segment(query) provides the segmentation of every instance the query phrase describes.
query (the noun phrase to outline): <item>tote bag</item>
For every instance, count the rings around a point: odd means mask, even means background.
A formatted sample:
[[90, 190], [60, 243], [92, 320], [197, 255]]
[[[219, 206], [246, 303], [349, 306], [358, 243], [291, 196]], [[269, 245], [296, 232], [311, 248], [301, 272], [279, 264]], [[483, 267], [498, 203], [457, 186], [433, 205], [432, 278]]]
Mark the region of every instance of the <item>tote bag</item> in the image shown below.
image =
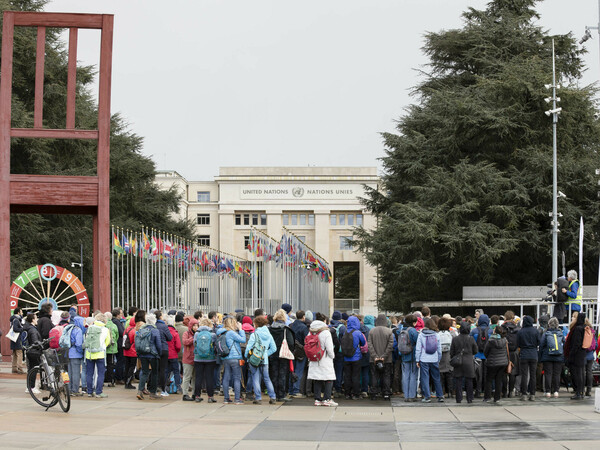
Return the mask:
[[290, 360], [294, 360], [295, 358], [293, 354], [290, 350], [288, 345], [286, 336], [287, 334], [286, 330], [284, 328], [284, 335], [279, 354], [279, 357], [282, 358]]

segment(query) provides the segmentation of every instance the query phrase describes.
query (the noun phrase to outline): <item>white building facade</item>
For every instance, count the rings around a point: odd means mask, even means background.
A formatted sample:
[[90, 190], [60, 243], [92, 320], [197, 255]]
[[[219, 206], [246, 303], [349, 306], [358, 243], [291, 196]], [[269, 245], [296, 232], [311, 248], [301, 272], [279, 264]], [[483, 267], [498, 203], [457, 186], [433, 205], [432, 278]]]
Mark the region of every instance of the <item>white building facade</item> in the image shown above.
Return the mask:
[[157, 184], [165, 189], [175, 186], [183, 195], [179, 216], [194, 221], [199, 244], [244, 258], [251, 259], [247, 249], [251, 226], [279, 241], [285, 227], [328, 262], [334, 280], [329, 286], [330, 313], [334, 310], [372, 314], [377, 312], [377, 281], [375, 268], [369, 265], [361, 254], [354, 251], [351, 240], [354, 227], [362, 226], [370, 230], [376, 226], [375, 218], [365, 210], [359, 199], [365, 196], [364, 185], [377, 189], [379, 181], [376, 167], [222, 167], [214, 181], [188, 181], [175, 171], [158, 171], [156, 179]]

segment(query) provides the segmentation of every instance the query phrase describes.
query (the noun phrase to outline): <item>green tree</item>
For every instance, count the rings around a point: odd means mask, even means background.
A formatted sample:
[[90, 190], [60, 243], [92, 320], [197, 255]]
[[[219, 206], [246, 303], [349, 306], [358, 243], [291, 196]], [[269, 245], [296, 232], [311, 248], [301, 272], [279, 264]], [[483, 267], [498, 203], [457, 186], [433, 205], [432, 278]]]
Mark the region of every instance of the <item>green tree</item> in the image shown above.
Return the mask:
[[[193, 224], [174, 219], [172, 215], [178, 211], [180, 196], [174, 189], [167, 191], [160, 190], [154, 182], [156, 170], [153, 161], [142, 154], [143, 139], [130, 130], [122, 117], [116, 113], [111, 119], [110, 213], [113, 224], [126, 228], [140, 229], [141, 225], [146, 225], [188, 238], [193, 238]], [[22, 271], [33, 265], [49, 262], [66, 267], [80, 259], [80, 244], [84, 246], [85, 286], [92, 295], [92, 280], [92, 223], [91, 216], [12, 214], [11, 219], [11, 274], [13, 279]], [[11, 150], [11, 173], [66, 175], [95, 175], [96, 157], [96, 143], [91, 141], [13, 139]], [[12, 110], [14, 127], [33, 127], [33, 116], [36, 40], [36, 30], [32, 28], [15, 27]], [[46, 49], [44, 83], [44, 126], [50, 128], [64, 128], [66, 119], [67, 53], [59, 29], [48, 28], [46, 34]], [[97, 106], [90, 91], [95, 72], [94, 66], [78, 67], [76, 95], [76, 128], [97, 128]], [[6, 10], [29, 11], [41, 11], [47, 0], [0, 0], [0, 13]]]
[[569, 197], [559, 200], [560, 230], [559, 250], [566, 251], [567, 266], [577, 268], [579, 218], [586, 220], [585, 265], [588, 273], [597, 273], [598, 198], [595, 171], [599, 163], [597, 151], [600, 138], [600, 129], [596, 120], [595, 87], [578, 85], [584, 67], [581, 58], [583, 52], [571, 34], [551, 36], [536, 24], [535, 0], [493, 0], [485, 10], [468, 9], [463, 15], [463, 28], [426, 34], [423, 50], [430, 60], [422, 82], [413, 90], [416, 101], [397, 122], [397, 134], [383, 134], [386, 151], [381, 191], [369, 191], [364, 204], [378, 219], [377, 230], [358, 229], [355, 234], [357, 244], [370, 263], [378, 267], [383, 292], [380, 307], [389, 310], [408, 310], [412, 301], [461, 299], [463, 285], [542, 285], [551, 281], [551, 227], [548, 213], [552, 208], [552, 122], [543, 112], [549, 108], [544, 98], [551, 95], [544, 85], [552, 82], [552, 38], [555, 42], [557, 71], [563, 86], [559, 92], [563, 110], [558, 123], [558, 140], [559, 189]]

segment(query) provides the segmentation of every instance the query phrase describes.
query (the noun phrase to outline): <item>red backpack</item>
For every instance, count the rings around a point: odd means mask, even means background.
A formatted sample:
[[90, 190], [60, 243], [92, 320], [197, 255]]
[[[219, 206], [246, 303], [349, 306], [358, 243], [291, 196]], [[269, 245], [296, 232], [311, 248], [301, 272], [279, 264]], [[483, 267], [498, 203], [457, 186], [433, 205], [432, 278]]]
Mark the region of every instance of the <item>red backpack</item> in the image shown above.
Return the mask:
[[49, 331], [49, 338], [51, 339], [49, 344], [50, 348], [57, 349], [60, 347], [59, 342], [63, 332], [64, 326], [57, 325]]
[[314, 333], [312, 331], [306, 336], [304, 346], [304, 350], [306, 357], [309, 361], [318, 362], [323, 358], [325, 352], [322, 348], [319, 340], [319, 336], [320, 332]]

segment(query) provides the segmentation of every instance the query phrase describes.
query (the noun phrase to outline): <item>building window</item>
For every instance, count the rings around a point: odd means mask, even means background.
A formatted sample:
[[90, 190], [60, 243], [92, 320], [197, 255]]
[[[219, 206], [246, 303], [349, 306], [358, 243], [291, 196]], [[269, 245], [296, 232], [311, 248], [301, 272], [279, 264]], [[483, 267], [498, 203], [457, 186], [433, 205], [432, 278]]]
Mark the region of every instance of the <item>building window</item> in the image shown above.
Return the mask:
[[356, 225], [358, 226], [362, 226], [363, 224], [363, 218], [362, 214], [356, 214]]
[[208, 214], [197, 214], [197, 224], [200, 225], [210, 225], [210, 215]]
[[306, 214], [299, 214], [299, 225], [306, 225]]
[[250, 215], [248, 214], [244, 214], [243, 217], [243, 224], [246, 225], [250, 225]]
[[250, 250], [250, 237], [248, 236], [244, 236], [244, 249], [246, 249]]
[[267, 224], [267, 215], [265, 214], [261, 214], [260, 217], [260, 225], [262, 226], [266, 226]]
[[304, 243], [306, 243], [306, 236], [297, 236], [298, 240], [299, 240]]
[[257, 224], [258, 226], [258, 214], [252, 214], [252, 225], [256, 226]]
[[338, 217], [338, 225], [342, 226], [345, 225], [345, 214], [339, 214]]
[[284, 214], [283, 217], [283, 225], [285, 226], [289, 225], [289, 216], [288, 214]]
[[294, 226], [298, 224], [298, 215], [296, 214], [291, 214], [291, 225]]
[[335, 226], [337, 225], [337, 215], [335, 214], [331, 214], [330, 217], [330, 225]]
[[241, 214], [235, 214], [235, 225], [241, 225]]
[[209, 247], [210, 245], [210, 235], [199, 235], [197, 241], [199, 246], [205, 246]]
[[348, 250], [352, 251], [353, 250], [352, 241], [352, 236], [340, 236], [340, 250]]
[[210, 192], [204, 191], [198, 191], [197, 194], [197, 201], [200, 202], [210, 202]]
[[202, 288], [198, 288], [199, 296], [199, 306], [205, 306], [209, 304], [209, 295], [208, 288], [206, 287], [200, 287]]
[[347, 217], [347, 225], [349, 226], [353, 226], [354, 224], [354, 215], [352, 214], [348, 214]]
[[267, 215], [262, 212], [250, 212], [246, 213], [235, 213], [235, 225], [255, 226], [262, 225], [267, 225]]
[[315, 222], [315, 219], [314, 214], [309, 214], [308, 217], [308, 225], [310, 226], [314, 226]]

